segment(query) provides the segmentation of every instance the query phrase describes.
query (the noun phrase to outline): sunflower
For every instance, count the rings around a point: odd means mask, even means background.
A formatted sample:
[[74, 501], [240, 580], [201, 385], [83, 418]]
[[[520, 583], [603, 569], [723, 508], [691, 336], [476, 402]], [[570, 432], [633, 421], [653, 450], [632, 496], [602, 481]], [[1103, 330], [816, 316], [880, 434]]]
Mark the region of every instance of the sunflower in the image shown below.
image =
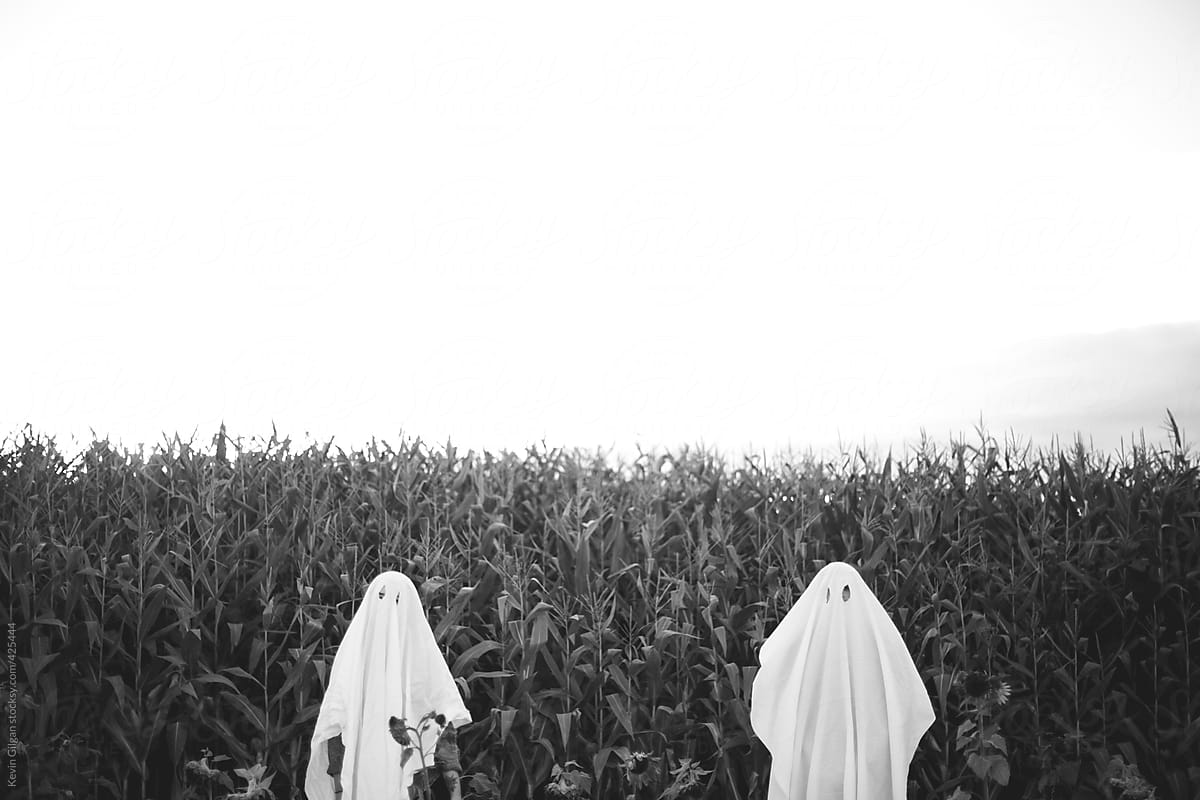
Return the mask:
[[962, 681], [962, 687], [967, 696], [975, 700], [983, 700], [988, 693], [990, 685], [989, 676], [984, 673], [976, 671], [967, 674]]
[[993, 676], [989, 679], [989, 693], [988, 697], [999, 705], [1003, 705], [1007, 703], [1011, 696], [1011, 687], [1004, 681], [997, 677]]
[[1012, 691], [1010, 685], [1000, 678], [980, 671], [972, 671], [961, 678], [961, 687], [968, 699], [977, 704], [992, 703], [999, 705], [1005, 705], [1011, 697]]
[[627, 763], [627, 767], [631, 773], [636, 775], [644, 773], [650, 765], [651, 759], [651, 754], [643, 751], [635, 751], [630, 753]]
[[389, 719], [389, 733], [395, 741], [405, 747], [410, 747], [412, 743], [406, 720], [392, 716]]

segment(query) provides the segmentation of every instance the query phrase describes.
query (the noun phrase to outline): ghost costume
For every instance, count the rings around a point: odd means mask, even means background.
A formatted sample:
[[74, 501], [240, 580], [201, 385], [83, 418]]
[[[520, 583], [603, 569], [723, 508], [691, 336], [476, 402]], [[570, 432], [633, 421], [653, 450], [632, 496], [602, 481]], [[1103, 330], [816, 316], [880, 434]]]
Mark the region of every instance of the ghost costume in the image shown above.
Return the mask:
[[820, 570], [804, 593], [760, 648], [760, 667], [752, 687], [751, 720], [754, 731], [772, 754], [768, 800], [905, 800], [908, 769], [919, 740], [935, 718], [926, 688], [894, 623], [852, 565], [833, 562]]
[[[408, 800], [408, 788], [423, 764], [415, 750], [402, 767], [404, 748], [389, 735], [389, 717], [403, 718], [413, 727], [429, 711], [445, 714], [446, 723], [460, 726], [472, 721], [423, 612], [417, 590], [409, 578], [395, 571], [384, 572], [372, 581], [336, 653], [312, 739], [304, 792], [309, 800], [336, 800], [328, 768], [328, 740], [340, 735], [345, 749], [340, 779], [343, 790], [337, 800]], [[422, 737], [426, 765], [433, 766], [439, 727], [434, 723]]]

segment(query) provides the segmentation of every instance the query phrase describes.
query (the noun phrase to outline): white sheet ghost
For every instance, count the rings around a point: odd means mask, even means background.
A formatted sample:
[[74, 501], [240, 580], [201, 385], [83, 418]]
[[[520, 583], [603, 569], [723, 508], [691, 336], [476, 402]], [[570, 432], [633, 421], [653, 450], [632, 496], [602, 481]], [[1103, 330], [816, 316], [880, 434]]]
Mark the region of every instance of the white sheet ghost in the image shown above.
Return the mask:
[[[391, 716], [403, 718], [413, 727], [425, 713], [436, 710], [457, 727], [472, 721], [427, 621], [416, 588], [408, 577], [392, 570], [379, 575], [371, 583], [338, 648], [313, 735], [304, 791], [309, 800], [336, 800], [328, 771], [327, 740], [341, 734], [345, 748], [341, 779], [343, 792], [337, 800], [406, 800], [415, 772], [421, 768], [421, 758], [414, 752], [402, 768], [402, 747], [389, 734], [388, 723]], [[427, 764], [432, 767], [438, 729], [435, 725], [422, 739]]]
[[752, 687], [751, 724], [772, 755], [768, 800], [905, 800], [908, 768], [920, 739], [935, 718], [927, 690], [894, 623], [852, 565], [833, 562], [820, 570], [804, 593], [760, 648], [760, 667]]

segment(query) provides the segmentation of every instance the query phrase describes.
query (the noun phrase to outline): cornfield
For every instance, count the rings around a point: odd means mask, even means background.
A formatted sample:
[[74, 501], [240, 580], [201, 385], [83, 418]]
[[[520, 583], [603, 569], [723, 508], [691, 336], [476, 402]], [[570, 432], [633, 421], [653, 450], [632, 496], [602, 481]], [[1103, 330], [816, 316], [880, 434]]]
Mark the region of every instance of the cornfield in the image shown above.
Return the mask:
[[[17, 781], [11, 797], [167, 798], [224, 796], [196, 784], [195, 763], [266, 773], [275, 798], [299, 797], [309, 741], [334, 653], [365, 584], [383, 569], [399, 569], [418, 582], [430, 623], [476, 722], [461, 731], [464, 797], [555, 796], [547, 786], [597, 798], [765, 797], [770, 758], [751, 730], [748, 713], [759, 647], [820, 566], [833, 559], [855, 563], [899, 628], [924, 679], [938, 716], [911, 763], [910, 797], [1097, 798], [1124, 796], [1115, 771], [1135, 772], [1163, 798], [1200, 797], [1200, 485], [1196, 463], [1175, 432], [1169, 444], [1104, 455], [1082, 447], [1036, 451], [980, 434], [977, 442], [926, 443], [895, 460], [856, 453], [832, 460], [748, 457], [735, 464], [714, 453], [687, 448], [614, 463], [598, 454], [550, 449], [481, 454], [407, 440], [349, 452], [273, 438], [246, 443], [219, 435], [211, 448], [176, 439], [134, 452], [100, 440], [68, 458], [51, 439], [27, 430], [0, 446], [0, 526], [5, 542], [6, 629], [16, 633]], [[970, 703], [969, 675], [1004, 690], [984, 721]]]

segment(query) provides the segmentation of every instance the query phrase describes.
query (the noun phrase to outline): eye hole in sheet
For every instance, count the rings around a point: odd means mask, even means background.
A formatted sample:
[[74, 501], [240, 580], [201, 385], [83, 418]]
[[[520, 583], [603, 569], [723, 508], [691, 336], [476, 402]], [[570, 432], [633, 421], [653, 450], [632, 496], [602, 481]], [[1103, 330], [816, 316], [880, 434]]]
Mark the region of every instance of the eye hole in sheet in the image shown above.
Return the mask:
[[383, 599], [385, 596], [385, 590], [381, 588], [378, 594], [378, 598]]
[[848, 601], [850, 597], [850, 589], [848, 585], [845, 585], [842, 594], [842, 598], [844, 602]]

